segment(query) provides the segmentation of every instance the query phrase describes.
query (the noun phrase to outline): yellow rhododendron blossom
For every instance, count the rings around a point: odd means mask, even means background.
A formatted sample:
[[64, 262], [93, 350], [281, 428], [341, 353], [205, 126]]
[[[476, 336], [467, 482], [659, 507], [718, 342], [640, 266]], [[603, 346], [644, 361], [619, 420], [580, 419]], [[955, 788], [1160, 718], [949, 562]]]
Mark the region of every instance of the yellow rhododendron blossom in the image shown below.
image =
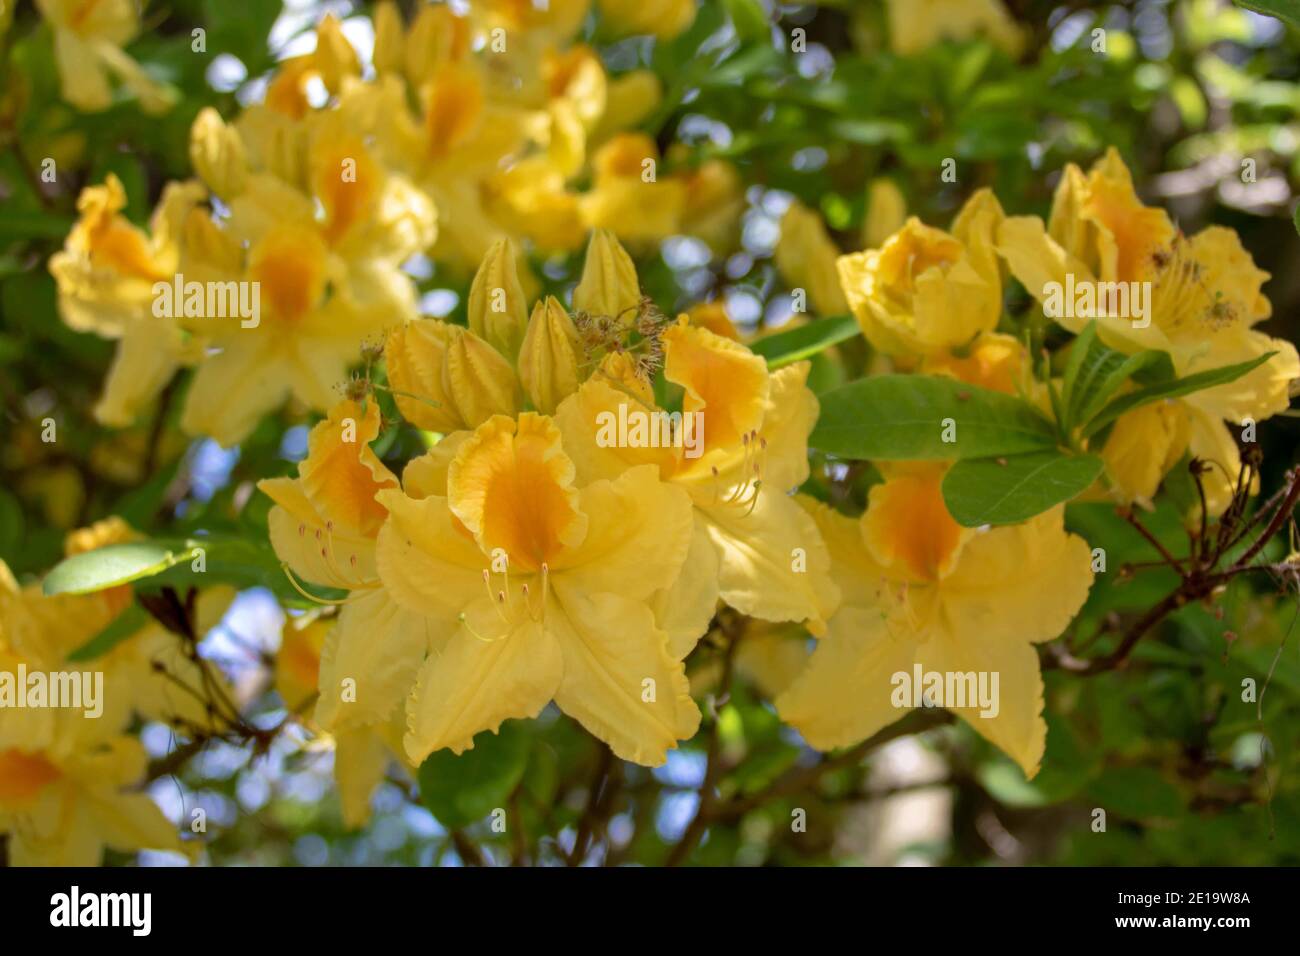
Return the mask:
[[[832, 574], [844, 598], [805, 670], [777, 701], [778, 713], [819, 750], [852, 745], [894, 722], [919, 702], [922, 688], [913, 686], [919, 674], [964, 677], [968, 695], [936, 700], [1013, 758], [1030, 778], [1036, 774], [1044, 751], [1043, 686], [1034, 644], [1058, 637], [1082, 605], [1092, 583], [1088, 543], [1063, 529], [1063, 508], [1057, 507], [1019, 525], [977, 530], [961, 528], [948, 513], [941, 492], [942, 465], [892, 469], [869, 493], [867, 510], [858, 520], [810, 500], [804, 501], [825, 538], [832, 557]], [[979, 703], [974, 681], [993, 693]], [[918, 696], [898, 696], [909, 685]]]
[[650, 34], [661, 39], [672, 39], [688, 29], [695, 18], [696, 6], [695, 0], [598, 0], [602, 23], [620, 34]]
[[409, 705], [405, 749], [413, 762], [444, 746], [458, 753], [472, 746], [473, 736], [510, 718], [535, 717], [551, 699], [625, 760], [651, 765], [662, 764], [667, 750], [694, 734], [701, 715], [689, 695], [685, 674], [649, 604], [651, 596], [677, 581], [693, 538], [690, 499], [648, 467], [632, 468], [614, 478], [578, 484], [570, 450], [552, 419], [527, 412], [517, 418], [495, 416], [459, 442], [445, 471], [445, 493], [418, 498], [393, 490], [377, 496], [390, 515], [379, 535], [377, 557], [381, 580], [400, 604], [432, 621], [435, 641]]
[[[103, 653], [86, 662], [70, 662], [69, 657], [114, 623], [134, 600], [130, 584], [81, 595], [63, 594], [46, 597], [38, 583], [20, 588], [4, 562], [0, 560], [0, 670], [15, 673], [20, 663], [30, 671], [88, 670], [102, 675], [102, 692], [93, 709], [99, 711], [93, 719], [111, 733], [127, 729], [134, 715], [194, 729], [221, 728], [223, 718], [207, 711], [205, 688], [227, 689], [227, 682], [217, 667], [204, 660], [193, 660], [184, 641], [151, 618]], [[66, 552], [69, 556], [139, 537], [120, 520], [108, 520], [69, 535]], [[234, 588], [221, 584], [197, 594], [194, 626], [200, 637], [218, 624], [234, 597]], [[2, 711], [13, 721], [28, 717], [29, 743], [44, 740], [39, 731], [51, 729], [38, 710]]]
[[[719, 599], [751, 616], [774, 621], [805, 621], [815, 630], [833, 610], [839, 595], [827, 576], [828, 556], [813, 523], [787, 494], [808, 477], [806, 440], [819, 411], [816, 398], [805, 384], [810, 365], [801, 361], [769, 374], [765, 361], [739, 343], [690, 324], [684, 316], [663, 334], [664, 377], [685, 389], [681, 417], [668, 441], [663, 441], [663, 410], [656, 408], [649, 386], [620, 362], [608, 363], [561, 405], [556, 417], [582, 480], [613, 478], [638, 464], [654, 464], [664, 480], [687, 490], [695, 510], [695, 539], [686, 570], [674, 588], [658, 598], [678, 656], [687, 654], [707, 625]], [[645, 422], [658, 440], [636, 439], [632, 425], [620, 441], [614, 424]]]
[[920, 356], [968, 345], [978, 333], [993, 330], [1002, 314], [1001, 268], [994, 247], [995, 236], [1005, 214], [990, 190], [979, 190], [967, 202], [953, 222], [950, 233], [925, 225], [913, 216], [879, 248], [843, 256], [837, 261], [843, 292], [867, 339], [876, 349], [895, 357]]
[[887, 7], [891, 46], [895, 53], [906, 55], [919, 53], [945, 39], [967, 40], [977, 36], [985, 37], [996, 46], [1013, 56], [1018, 56], [1025, 44], [1025, 34], [1008, 13], [1000, 0], [887, 0]]
[[275, 658], [274, 684], [277, 692], [290, 712], [301, 715], [317, 696], [321, 652], [327, 635], [335, 623], [333, 619], [316, 617], [307, 620], [289, 617], [282, 628], [280, 647]]
[[57, 284], [60, 315], [71, 328], [118, 340], [117, 352], [95, 412], [97, 420], [110, 426], [128, 426], [184, 364], [194, 363], [202, 353], [198, 343], [187, 340], [171, 316], [157, 317], [152, 313], [154, 283], [171, 280], [180, 260], [183, 224], [193, 209], [204, 200], [204, 191], [198, 183], [173, 183], [166, 186], [147, 233], [137, 228], [121, 213], [126, 205], [126, 194], [118, 178], [110, 173], [102, 186], [86, 187], [78, 198], [79, 217], [61, 251], [50, 257], [49, 268]]
[[1024, 345], [1012, 336], [998, 333], [983, 333], [969, 346], [958, 352], [954, 351], [932, 354], [924, 359], [919, 369], [923, 374], [947, 374], [965, 382], [1008, 394], [1017, 394], [1028, 382], [1029, 361]]
[[[381, 724], [400, 709], [412, 685], [427, 642], [425, 621], [394, 604], [376, 570], [375, 542], [388, 510], [375, 496], [381, 491], [398, 488], [398, 481], [368, 447], [380, 431], [378, 404], [345, 400], [332, 407], [329, 417], [311, 429], [307, 456], [300, 464], [298, 478], [264, 479], [258, 487], [276, 503], [267, 519], [273, 548], [297, 579], [350, 592], [321, 648], [315, 721], [330, 731]], [[419, 493], [418, 470], [408, 466], [407, 487], [412, 495]]]
[[139, 64], [121, 49], [139, 33], [138, 4], [133, 0], [36, 0], [36, 6], [53, 29], [55, 55], [64, 99], [80, 110], [91, 112], [103, 111], [111, 105], [112, 97], [109, 75], [114, 75], [137, 97], [146, 113], [165, 113], [177, 100], [176, 90], [151, 78]]
[[[1271, 305], [1261, 290], [1269, 275], [1256, 267], [1234, 231], [1213, 225], [1191, 237], [1183, 236], [1163, 210], [1144, 206], [1137, 197], [1129, 171], [1113, 148], [1086, 174], [1073, 164], [1066, 168], [1056, 192], [1048, 225], [1034, 217], [1009, 217], [998, 231], [998, 247], [1013, 273], [1036, 298], [1045, 299], [1051, 290], [1103, 283], [1137, 283], [1148, 290], [1146, 314], [1097, 316], [1097, 329], [1105, 344], [1129, 354], [1147, 348], [1168, 352], [1180, 377], [1277, 353], [1255, 370], [1228, 383], [1198, 391], [1160, 409], [1142, 408], [1121, 417], [1102, 452], [1113, 489], [1123, 501], [1148, 501], [1158, 483], [1152, 475], [1166, 472], [1186, 451], [1213, 464], [1204, 481], [1209, 511], [1220, 514], [1229, 501], [1241, 467], [1236, 444], [1223, 422], [1261, 421], [1289, 407], [1289, 385], [1300, 376], [1300, 358], [1293, 344], [1252, 328], [1271, 314]], [[1080, 331], [1090, 320], [1064, 308], [1057, 321], [1074, 332]], [[1146, 446], [1152, 459], [1141, 463], [1136, 456]]]
[[[840, 254], [819, 215], [797, 201], [793, 201], [783, 216], [780, 225], [780, 237], [775, 248], [775, 262], [782, 277], [793, 290], [802, 290], [806, 295], [806, 305], [820, 316], [840, 315], [850, 310], [841, 286], [836, 264]], [[796, 311], [810, 311], [806, 307]]]
[[[232, 204], [229, 227], [222, 229], [202, 218], [191, 223], [204, 242], [189, 242], [182, 272], [214, 282], [236, 282], [257, 293], [259, 315], [187, 316], [183, 324], [221, 351], [204, 357], [189, 391], [181, 423], [188, 433], [209, 435], [227, 447], [242, 440], [265, 414], [277, 408], [291, 395], [310, 408], [323, 411], [333, 404], [339, 386], [367, 340], [378, 341], [386, 327], [414, 314], [414, 287], [397, 265], [421, 245], [430, 219], [401, 205], [404, 191], [389, 195], [382, 184], [383, 174], [358, 160], [358, 181], [339, 184], [337, 194], [321, 189], [323, 220], [311, 198], [266, 176], [257, 176]], [[360, 209], [352, 197], [373, 189], [377, 200]], [[385, 207], [399, 217], [385, 223]], [[395, 205], [385, 206], [387, 194]], [[325, 183], [338, 182], [326, 174]], [[403, 228], [389, 228], [397, 220]]]
[[679, 230], [684, 210], [686, 197], [685, 184], [679, 180], [660, 175], [658, 149], [651, 137], [638, 133], [624, 133], [616, 136], [600, 147], [593, 158], [593, 186], [580, 200], [583, 218], [589, 227], [607, 229], [626, 243], [643, 244], [661, 239]]
[[[53, 740], [47, 747], [0, 747], [0, 832], [8, 835], [10, 860], [16, 866], [98, 866], [107, 847], [126, 852], [144, 849], [184, 852], [186, 848], [175, 829], [148, 795], [137, 790], [148, 765], [144, 748], [136, 739], [109, 732], [102, 721], [86, 718], [75, 712], [59, 711]], [[0, 712], [0, 725], [7, 719], [7, 712]]]
[[892, 235], [903, 227], [906, 221], [907, 209], [905, 197], [892, 178], [878, 177], [869, 184], [867, 192], [867, 209], [862, 228], [862, 241], [864, 248], [878, 248]]
[[733, 164], [720, 160], [710, 160], [673, 177], [684, 185], [685, 195], [681, 225], [681, 230], [685, 233], [703, 240], [715, 254], [724, 255], [734, 248], [738, 240], [738, 224], [745, 207], [744, 190], [739, 173]]
[[[374, 544], [388, 510], [374, 497], [382, 490], [398, 488], [398, 481], [369, 448], [381, 425], [378, 404], [344, 400], [309, 434], [308, 455], [300, 464], [298, 478], [264, 479], [258, 487], [275, 502], [268, 518], [272, 546], [296, 579], [349, 592], [336, 616], [286, 624], [284, 641], [276, 662], [276, 687], [289, 706], [298, 711], [315, 699], [312, 723], [333, 736], [335, 744], [334, 770], [347, 826], [360, 827], [369, 819], [369, 798], [394, 757], [407, 765], [401, 746], [406, 701], [412, 690], [419, 667], [429, 649], [432, 633], [425, 619], [398, 606], [378, 578]], [[408, 494], [421, 495], [438, 486], [429, 463], [437, 458], [432, 454], [408, 465], [404, 478]]]

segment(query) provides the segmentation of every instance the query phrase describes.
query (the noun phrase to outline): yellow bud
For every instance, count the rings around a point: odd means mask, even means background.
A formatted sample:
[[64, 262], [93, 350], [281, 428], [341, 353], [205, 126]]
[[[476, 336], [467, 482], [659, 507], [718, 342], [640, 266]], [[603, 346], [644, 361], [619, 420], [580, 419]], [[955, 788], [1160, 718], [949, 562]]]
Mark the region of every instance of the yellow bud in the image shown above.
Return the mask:
[[581, 379], [579, 363], [581, 354], [579, 338], [572, 321], [561, 303], [552, 296], [534, 306], [519, 359], [519, 373], [524, 387], [536, 410], [548, 415], [553, 413], [564, 398], [576, 391]]
[[791, 204], [781, 221], [781, 230], [775, 253], [776, 268], [792, 289], [804, 289], [812, 311], [824, 316], [839, 314], [849, 310], [840, 286], [836, 263], [839, 251], [827, 232], [820, 216], [797, 201]]
[[520, 406], [518, 381], [510, 364], [488, 344], [472, 332], [460, 327], [432, 319], [413, 321], [390, 331], [385, 348], [388, 377], [400, 412], [406, 420], [423, 430], [444, 433], [476, 426], [494, 414], [514, 415]]
[[503, 238], [493, 243], [486, 254], [473, 280], [468, 299], [468, 327], [504, 356], [511, 359], [517, 355], [527, 319], [527, 305], [517, 272], [517, 252], [511, 239]]
[[678, 36], [690, 26], [696, 16], [696, 3], [692, 0], [600, 0], [600, 10], [603, 24], [618, 35], [648, 33], [665, 40]]
[[869, 184], [867, 198], [867, 213], [863, 223], [862, 240], [864, 248], [877, 248], [902, 227], [906, 219], [906, 200], [893, 180], [886, 177], [878, 177]]
[[575, 309], [598, 315], [618, 316], [627, 310], [636, 308], [642, 299], [635, 267], [629, 255], [611, 232], [597, 228], [592, 234], [587, 251], [582, 278], [574, 290], [573, 301]]
[[417, 320], [395, 328], [389, 333], [385, 346], [385, 358], [388, 378], [399, 410], [406, 420], [422, 430], [440, 432], [449, 432], [465, 427], [445, 385], [446, 354], [450, 333], [448, 324], [435, 320]]
[[471, 331], [449, 325], [451, 334], [448, 341], [445, 379], [447, 390], [464, 423], [463, 427], [474, 428], [496, 414], [515, 415], [521, 407], [519, 383], [512, 365], [489, 344]]
[[242, 139], [236, 130], [226, 125], [215, 109], [207, 106], [197, 115], [191, 128], [189, 150], [192, 164], [201, 179], [218, 195], [228, 200], [238, 195], [244, 190], [248, 176], [246, 153]]
[[361, 69], [358, 55], [343, 33], [338, 19], [331, 13], [325, 16], [317, 27], [317, 44], [312, 63], [319, 72], [323, 83], [333, 93], [339, 93], [344, 77], [360, 75]]
[[405, 35], [401, 14], [392, 0], [382, 0], [374, 10], [374, 29], [375, 35], [373, 59], [376, 70], [381, 74], [401, 71], [405, 62]]

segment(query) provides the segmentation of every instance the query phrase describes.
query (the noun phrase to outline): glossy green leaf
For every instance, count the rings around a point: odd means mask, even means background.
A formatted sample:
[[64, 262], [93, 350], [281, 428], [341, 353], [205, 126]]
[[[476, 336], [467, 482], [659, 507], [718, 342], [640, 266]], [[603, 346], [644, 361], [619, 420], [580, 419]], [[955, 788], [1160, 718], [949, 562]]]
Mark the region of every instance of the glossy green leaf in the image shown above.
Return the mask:
[[1083, 437], [1090, 437], [1123, 414], [1158, 400], [1176, 398], [1233, 381], [1248, 373], [1261, 365], [1276, 353], [1270, 352], [1244, 362], [1208, 370], [1161, 384], [1150, 385], [1122, 395], [1107, 404], [1085, 427]]
[[795, 328], [777, 332], [758, 339], [751, 344], [751, 351], [766, 358], [769, 369], [775, 369], [809, 357], [859, 334], [859, 328], [855, 318], [850, 315], [841, 315], [816, 320]]
[[966, 527], [1013, 524], [1026, 520], [1078, 495], [1088, 488], [1102, 472], [1103, 462], [1095, 456], [1075, 456], [1054, 449], [1009, 457], [968, 459], [955, 463], [945, 476], [942, 489], [947, 508], [957, 522]]
[[842, 457], [865, 460], [945, 460], [1015, 454], [1055, 447], [1056, 437], [1052, 423], [1022, 399], [941, 376], [907, 375], [878, 375], [856, 381], [821, 395], [821, 416], [808, 441], [813, 448]]
[[1246, 9], [1259, 13], [1275, 17], [1288, 23], [1294, 27], [1300, 28], [1300, 0], [1235, 0], [1237, 5]]
[[495, 809], [504, 806], [522, 778], [528, 762], [530, 737], [516, 721], [505, 721], [498, 733], [484, 732], [477, 735], [472, 748], [459, 755], [445, 749], [434, 752], [419, 767], [418, 775], [421, 797], [424, 804], [445, 827], [456, 830], [482, 820]]
[[46, 595], [91, 593], [156, 575], [183, 561], [190, 561], [195, 555], [194, 548], [174, 542], [154, 541], [120, 543], [69, 557], [56, 566], [44, 579], [43, 590]]

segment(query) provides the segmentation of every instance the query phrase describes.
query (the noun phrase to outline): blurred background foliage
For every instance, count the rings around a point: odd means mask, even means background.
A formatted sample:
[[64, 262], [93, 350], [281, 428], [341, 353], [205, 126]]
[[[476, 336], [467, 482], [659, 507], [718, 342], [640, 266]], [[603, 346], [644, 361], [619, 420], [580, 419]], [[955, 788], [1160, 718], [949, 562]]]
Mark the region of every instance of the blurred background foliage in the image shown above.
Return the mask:
[[[151, 792], [173, 817], [198, 804], [209, 811], [210, 862], [277, 864], [686, 861], [719, 865], [851, 863], [1300, 864], [1300, 652], [1295, 594], [1238, 579], [1213, 609], [1189, 605], [1140, 646], [1127, 669], [1087, 678], [1047, 673], [1047, 759], [1033, 783], [965, 726], [940, 726], [890, 742], [863, 762], [822, 760], [774, 717], [759, 672], [739, 670], [729, 697], [711, 702], [727, 814], [711, 822], [694, 853], [673, 851], [696, 816], [710, 736], [703, 732], [654, 771], [620, 763], [553, 709], [536, 722], [513, 723], [460, 759], [435, 754], [415, 781], [396, 775], [375, 794], [373, 820], [359, 833], [343, 829], [327, 751], [293, 725], [263, 752], [214, 742], [170, 775], [171, 731], [157, 724], [141, 730], [159, 764]], [[1217, 0], [1140, 0], [1131, 4], [1005, 0], [1006, 21], [996, 34], [941, 39], [918, 2], [910, 41], [885, 4], [868, 0], [794, 4], [760, 0], [705, 0], [689, 30], [670, 40], [608, 38], [593, 14], [581, 31], [612, 73], [647, 65], [663, 79], [665, 102], [646, 124], [672, 169], [721, 158], [735, 165], [744, 189], [738, 227], [711, 236], [667, 238], [638, 257], [643, 289], [666, 311], [716, 299], [743, 331], [779, 326], [791, 318], [791, 290], [774, 262], [781, 217], [794, 198], [820, 213], [841, 252], [863, 248], [882, 179], [896, 187], [909, 213], [943, 227], [975, 188], [993, 186], [1009, 214], [1046, 213], [1062, 165], [1089, 163], [1111, 143], [1123, 152], [1145, 201], [1167, 207], [1186, 233], [1216, 222], [1236, 229], [1259, 265], [1270, 272], [1271, 334], [1297, 338], [1300, 244], [1290, 217], [1300, 183], [1300, 30]], [[237, 450], [185, 439], [176, 426], [181, 378], [137, 427], [105, 431], [90, 416], [113, 346], [59, 322], [47, 261], [73, 225], [77, 192], [113, 172], [125, 183], [130, 219], [143, 225], [166, 180], [189, 177], [188, 127], [204, 105], [229, 116], [264, 93], [266, 72], [295, 51], [325, 11], [334, 12], [365, 59], [372, 32], [364, 2], [159, 0], [146, 6], [143, 33], [126, 49], [153, 75], [181, 91], [176, 108], [157, 118], [123, 97], [102, 113], [84, 114], [61, 102], [50, 31], [31, 4], [1, 0], [0, 82], [0, 554], [20, 580], [36, 578], [59, 560], [66, 532], [112, 513], [151, 535], [221, 534], [264, 544], [268, 501], [253, 490], [257, 478], [292, 473], [305, 452], [308, 421], [293, 407], [267, 419]], [[235, 677], [257, 725], [273, 726], [284, 716], [286, 677], [273, 666], [290, 593], [249, 586], [203, 648]], [[1173, 583], [1168, 571], [1102, 575], [1076, 628], [1078, 641], [1157, 601]], [[1106, 505], [1076, 505], [1068, 517], [1075, 530], [1106, 546], [1111, 569], [1158, 555]], [[416, 272], [425, 312], [464, 321], [467, 279], [424, 267]], [[1295, 421], [1281, 416], [1261, 427], [1266, 495], [1297, 457]], [[860, 338], [817, 360], [819, 388], [871, 367]], [[582, 254], [535, 263], [547, 291], [572, 286]], [[1186, 548], [1176, 509], [1164, 501], [1148, 523], [1173, 550]], [[269, 550], [239, 559], [247, 584], [274, 582], [279, 570]], [[399, 463], [418, 451], [418, 434], [394, 428], [376, 450]], [[707, 645], [693, 659], [693, 682], [704, 693], [722, 665]], [[1268, 687], [1263, 706], [1241, 700], [1244, 677]], [[489, 815], [500, 806], [522, 825], [494, 833]], [[58, 182], [44, 185], [36, 174], [44, 157], [57, 161]], [[57, 419], [58, 443], [40, 441], [40, 421]], [[191, 52], [191, 29], [207, 29], [207, 53]], [[1092, 830], [1095, 807], [1107, 809], [1107, 833]], [[946, 158], [956, 159], [956, 182], [940, 178]], [[847, 487], [860, 503], [869, 473]], [[1254, 160], [1255, 182], [1242, 182], [1244, 159]]]

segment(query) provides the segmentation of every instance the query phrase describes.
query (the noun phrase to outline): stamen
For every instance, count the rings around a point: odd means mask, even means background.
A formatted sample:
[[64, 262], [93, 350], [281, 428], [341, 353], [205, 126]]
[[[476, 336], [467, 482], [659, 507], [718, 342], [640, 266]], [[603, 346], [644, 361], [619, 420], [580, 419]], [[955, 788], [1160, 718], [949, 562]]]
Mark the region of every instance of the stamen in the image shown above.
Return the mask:
[[308, 592], [300, 585], [287, 562], [281, 562], [281, 567], [292, 587], [305, 598], [321, 605], [344, 605], [351, 597], [340, 599], [327, 599], [319, 597]]
[[500, 640], [509, 635], [509, 630], [494, 638], [487, 638], [478, 633], [469, 622], [466, 614], [462, 611], [458, 616], [457, 621], [476, 639], [485, 643], [492, 643]]

